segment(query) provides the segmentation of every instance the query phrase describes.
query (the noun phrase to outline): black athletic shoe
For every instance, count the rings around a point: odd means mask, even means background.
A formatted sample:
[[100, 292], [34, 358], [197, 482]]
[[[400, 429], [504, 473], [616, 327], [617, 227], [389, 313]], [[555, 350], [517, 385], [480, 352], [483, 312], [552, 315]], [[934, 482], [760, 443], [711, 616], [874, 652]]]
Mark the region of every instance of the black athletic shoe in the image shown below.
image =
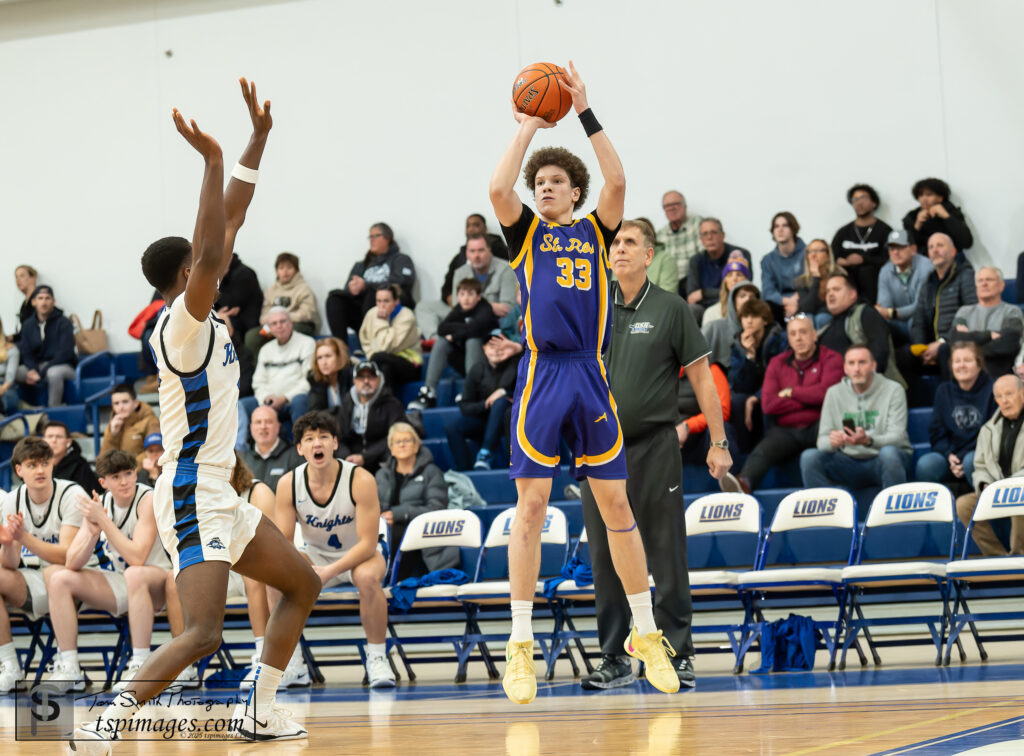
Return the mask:
[[681, 657], [675, 662], [675, 666], [681, 687], [695, 688], [696, 684], [696, 680], [692, 658], [688, 657]]
[[620, 687], [631, 684], [636, 680], [629, 657], [604, 654], [597, 669], [592, 673], [584, 677], [581, 681], [581, 687], [586, 690], [600, 690]]

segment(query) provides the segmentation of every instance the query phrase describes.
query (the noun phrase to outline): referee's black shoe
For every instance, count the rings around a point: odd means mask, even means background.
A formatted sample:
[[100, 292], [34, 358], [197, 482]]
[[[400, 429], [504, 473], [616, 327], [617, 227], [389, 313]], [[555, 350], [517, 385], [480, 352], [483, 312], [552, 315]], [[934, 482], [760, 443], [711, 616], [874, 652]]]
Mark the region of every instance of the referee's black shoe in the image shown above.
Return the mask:
[[581, 679], [581, 687], [586, 690], [600, 690], [620, 687], [631, 684], [637, 679], [633, 672], [631, 660], [628, 656], [620, 655], [603, 654], [599, 665], [594, 672]]
[[695, 688], [696, 684], [696, 678], [692, 658], [688, 657], [681, 657], [674, 663], [681, 687]]

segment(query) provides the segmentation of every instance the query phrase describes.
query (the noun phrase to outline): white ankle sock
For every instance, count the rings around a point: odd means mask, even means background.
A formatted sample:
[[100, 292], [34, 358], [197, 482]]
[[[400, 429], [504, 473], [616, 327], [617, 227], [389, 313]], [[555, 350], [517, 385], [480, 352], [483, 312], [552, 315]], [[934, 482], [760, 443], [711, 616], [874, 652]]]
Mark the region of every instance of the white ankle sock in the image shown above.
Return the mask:
[[125, 721], [130, 720], [139, 709], [139, 706], [134, 696], [128, 692], [121, 692], [112, 700], [110, 704], [103, 712], [102, 717], [104, 724], [111, 720], [120, 720]]
[[386, 652], [387, 647], [386, 642], [384, 643], [376, 644], [367, 642], [365, 647], [367, 656], [386, 656], [387, 650]]
[[627, 595], [627, 599], [633, 616], [633, 621], [638, 631], [642, 635], [657, 632], [656, 624], [653, 615], [651, 591], [647, 590], [640, 593]]
[[253, 685], [250, 690], [247, 705], [259, 712], [266, 711], [273, 703], [282, 676], [284, 672], [260, 661], [257, 665]]
[[0, 662], [1, 662], [10, 667], [19, 667], [15, 645], [14, 645], [13, 641], [6, 644], [0, 645]]
[[132, 648], [132, 661], [142, 665], [147, 659], [148, 659], [152, 652], [148, 646], [143, 648]]
[[289, 667], [297, 665], [301, 665], [304, 663], [302, 655], [301, 646], [299, 643], [297, 643], [292, 655], [289, 660], [288, 665]]
[[254, 655], [256, 659], [260, 659], [262, 655], [264, 644], [264, 636], [254, 637], [255, 642], [255, 646]]
[[511, 630], [510, 641], [518, 642], [533, 641], [532, 624], [532, 616], [533, 602], [522, 600], [511, 600], [512, 632]]
[[80, 669], [79, 655], [77, 649], [73, 649], [66, 651], [59, 651], [59, 657], [61, 662], [73, 667], [75, 669]]

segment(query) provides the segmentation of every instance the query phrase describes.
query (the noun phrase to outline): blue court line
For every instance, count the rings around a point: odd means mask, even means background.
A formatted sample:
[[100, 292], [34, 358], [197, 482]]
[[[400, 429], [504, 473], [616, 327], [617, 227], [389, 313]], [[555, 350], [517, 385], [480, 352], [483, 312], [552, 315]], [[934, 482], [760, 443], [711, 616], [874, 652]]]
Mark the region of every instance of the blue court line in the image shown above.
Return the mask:
[[877, 753], [872, 756], [893, 756], [897, 754], [913, 753], [919, 756], [948, 756], [953, 748], [958, 752], [972, 748], [976, 748], [997, 743], [1024, 738], [1024, 716], [1010, 719], [969, 729], [964, 731]]

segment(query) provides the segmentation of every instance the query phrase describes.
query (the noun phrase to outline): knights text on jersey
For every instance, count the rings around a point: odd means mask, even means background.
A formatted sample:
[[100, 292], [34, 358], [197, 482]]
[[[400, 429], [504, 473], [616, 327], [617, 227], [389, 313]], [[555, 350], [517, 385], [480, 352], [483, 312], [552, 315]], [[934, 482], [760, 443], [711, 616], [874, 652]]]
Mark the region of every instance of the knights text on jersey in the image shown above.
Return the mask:
[[[234, 449], [237, 433], [237, 418], [239, 363], [226, 324], [212, 313], [200, 324], [187, 312], [182, 294], [160, 314], [150, 342], [158, 367], [159, 383], [160, 424], [165, 452], [160, 461], [161, 465], [176, 461], [230, 468], [235, 464]], [[175, 364], [173, 356], [189, 351], [198, 356], [194, 364]], [[183, 343], [174, 343], [176, 333], [186, 335], [176, 337]]]
[[503, 229], [512, 257], [511, 263], [520, 284], [524, 324], [523, 344], [533, 352], [589, 352], [598, 357], [606, 350], [610, 336], [611, 314], [609, 295], [609, 269], [607, 249], [618, 230], [604, 227], [595, 211], [567, 225], [552, 224], [545, 221], [523, 204], [521, 218], [512, 226]]
[[[26, 532], [49, 544], [58, 544], [61, 527], [65, 525], [80, 527], [82, 523], [82, 514], [75, 504], [76, 496], [87, 497], [84, 490], [75, 482], [54, 478], [52, 496], [46, 504], [38, 505], [31, 502], [27, 488], [24, 484], [4, 495], [0, 513], [3, 522], [7, 521], [7, 516], [19, 513], [23, 515]], [[25, 547], [21, 546], [21, 565], [28, 567], [44, 567], [49, 564]]]
[[338, 473], [334, 488], [328, 500], [322, 503], [316, 501], [309, 489], [308, 472], [308, 463], [304, 463], [293, 470], [292, 490], [297, 522], [307, 549], [338, 558], [358, 541], [355, 503], [352, 496], [352, 480], [356, 466], [344, 460], [334, 460], [339, 464]]

